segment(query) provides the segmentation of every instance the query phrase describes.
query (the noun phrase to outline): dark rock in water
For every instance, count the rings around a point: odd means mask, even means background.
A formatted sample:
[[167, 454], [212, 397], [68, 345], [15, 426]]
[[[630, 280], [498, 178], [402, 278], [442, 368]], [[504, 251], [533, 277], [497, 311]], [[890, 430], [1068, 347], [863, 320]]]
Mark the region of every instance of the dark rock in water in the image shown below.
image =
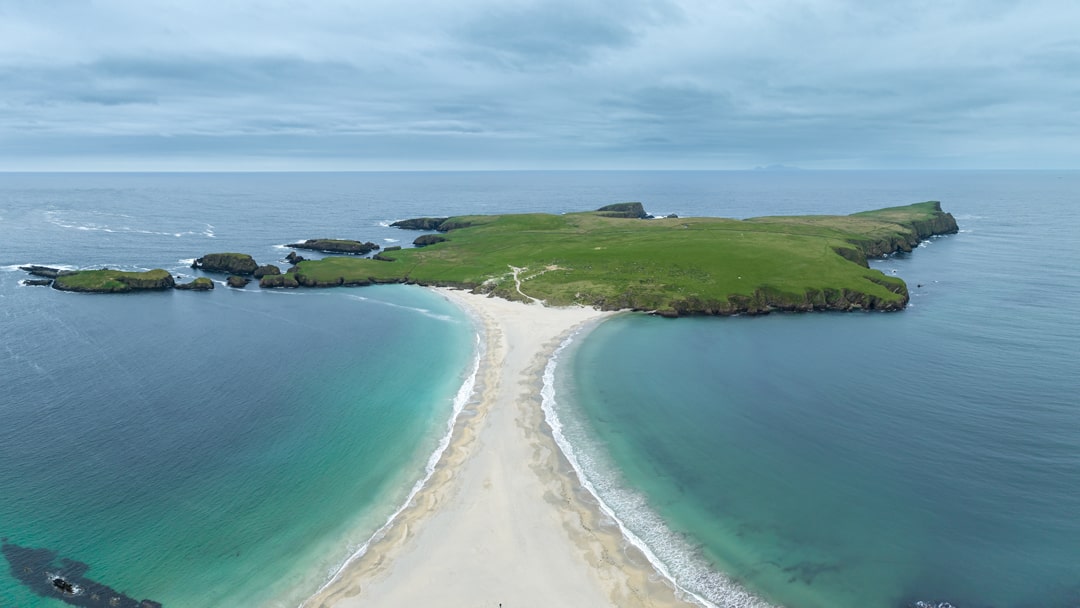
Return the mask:
[[380, 248], [379, 245], [372, 242], [361, 242], [353, 240], [335, 239], [310, 239], [300, 243], [295, 243], [287, 245], [289, 247], [332, 253], [342, 253], [364, 255]]
[[289, 263], [294, 265], [300, 262], [305, 260], [305, 258], [299, 255], [294, 251], [290, 251], [290, 253], [285, 257], [285, 261], [289, 262]]
[[235, 275], [232, 275], [227, 278], [226, 283], [229, 287], [236, 288], [244, 288], [248, 284], [249, 280], [247, 278]]
[[259, 266], [254, 272], [254, 277], [259, 280], [265, 276], [272, 275], [278, 275], [282, 273], [279, 267], [275, 265], [265, 265], [263, 266]]
[[199, 277], [188, 283], [180, 284], [175, 284], [175, 289], [201, 291], [209, 291], [214, 289], [214, 285], [213, 281], [205, 277]]
[[22, 285], [35, 286], [48, 286], [53, 283], [53, 279], [26, 279], [22, 281]]
[[195, 260], [190, 267], [210, 272], [218, 272], [236, 275], [252, 275], [259, 266], [250, 255], [239, 253], [211, 253]]
[[668, 219], [678, 219], [679, 216], [677, 214], [673, 213], [666, 215], [667, 220]]
[[62, 592], [68, 594], [75, 595], [77, 588], [69, 582], [60, 577], [55, 577], [52, 581], [53, 586]]
[[439, 235], [430, 234], [428, 235], [423, 235], [415, 239], [413, 243], [416, 247], [424, 247], [449, 240], [447, 238]]
[[26, 266], [21, 266], [18, 268], [32, 275], [47, 278], [54, 279], [58, 276], [65, 274], [69, 274], [73, 272], [44, 266], [34, 265], [30, 265]]
[[12, 576], [36, 594], [74, 606], [88, 608], [113, 607], [118, 608], [163, 608], [161, 603], [151, 600], [137, 600], [100, 582], [84, 577], [89, 568], [87, 564], [66, 558], [59, 558], [56, 552], [46, 549], [38, 549], [18, 546], [4, 539], [0, 549], [8, 562]]
[[446, 217], [423, 217], [396, 221], [390, 224], [391, 227], [396, 227], [401, 229], [416, 230], [438, 230], [440, 225], [450, 219]]
[[912, 604], [910, 604], [908, 608], [958, 608], [949, 602], [941, 601], [917, 601]]

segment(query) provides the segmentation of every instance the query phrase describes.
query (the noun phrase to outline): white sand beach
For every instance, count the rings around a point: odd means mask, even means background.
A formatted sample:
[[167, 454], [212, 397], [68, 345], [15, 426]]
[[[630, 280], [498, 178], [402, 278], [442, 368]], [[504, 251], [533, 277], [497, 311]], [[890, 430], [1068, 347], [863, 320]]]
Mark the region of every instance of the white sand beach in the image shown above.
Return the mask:
[[638, 550], [624, 541], [614, 523], [604, 519], [592, 497], [582, 487], [549, 433], [540, 405], [543, 366], [559, 343], [575, 328], [611, 314], [584, 308], [546, 308], [538, 304], [523, 304], [456, 291], [439, 291], [475, 315], [485, 328], [486, 350], [478, 373], [477, 396], [459, 418], [449, 446], [428, 483], [382, 537], [375, 540], [364, 555], [347, 566], [334, 581], [304, 605], [310, 607], [384, 607], [427, 606], [452, 607], [648, 607], [687, 606]]

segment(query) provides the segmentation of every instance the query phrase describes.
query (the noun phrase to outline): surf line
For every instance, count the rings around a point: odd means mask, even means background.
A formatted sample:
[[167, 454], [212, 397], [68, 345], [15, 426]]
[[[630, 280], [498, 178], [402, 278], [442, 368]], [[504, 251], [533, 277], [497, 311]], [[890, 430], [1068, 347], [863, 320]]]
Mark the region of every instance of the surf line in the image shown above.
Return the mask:
[[[555, 409], [556, 403], [554, 380], [560, 355], [572, 344], [579, 335], [593, 328], [590, 324], [572, 332], [553, 352], [546, 365], [542, 376], [541, 407], [556, 444], [572, 467], [582, 487], [590, 493], [603, 513], [616, 523], [623, 538], [642, 552], [657, 573], [666, 578], [680, 595], [691, 601], [707, 608], [722, 608], [718, 604], [681, 584], [665, 563], [641, 537], [636, 534], [601, 496], [596, 487], [586, 476], [575, 449], [563, 432], [563, 425]], [[725, 597], [719, 600], [727, 608], [773, 608], [770, 604], [758, 598], [716, 571]]]
[[331, 577], [312, 594], [300, 604], [298, 608], [304, 608], [311, 599], [319, 595], [339, 580], [349, 566], [364, 556], [374, 542], [383, 537], [386, 532], [392, 528], [397, 519], [413, 502], [418, 493], [425, 487], [434, 474], [438, 463], [449, 446], [453, 437], [453, 431], [466, 405], [473, 397], [479, 370], [486, 348], [484, 340], [483, 325], [473, 320], [477, 331], [475, 338], [476, 351], [471, 370], [455, 396], [451, 415], [447, 423], [446, 431], [426, 463], [424, 476], [414, 484], [406, 498], [400, 505], [374, 533], [338, 567]]

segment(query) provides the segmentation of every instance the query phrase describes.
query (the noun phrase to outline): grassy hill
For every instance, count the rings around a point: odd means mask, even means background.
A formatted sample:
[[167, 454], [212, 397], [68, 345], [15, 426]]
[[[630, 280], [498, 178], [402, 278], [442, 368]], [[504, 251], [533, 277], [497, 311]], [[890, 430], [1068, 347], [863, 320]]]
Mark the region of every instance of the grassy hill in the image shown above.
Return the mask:
[[300, 262], [295, 271], [296, 284], [308, 286], [361, 285], [386, 281], [462, 287], [517, 300], [537, 299], [552, 305], [584, 304], [609, 309], [633, 308], [671, 315], [757, 313], [775, 310], [900, 310], [908, 303], [908, 292], [903, 281], [867, 267], [865, 258], [910, 249], [927, 236], [956, 232], [955, 221], [936, 201], [842, 216], [765, 217], [742, 220], [715, 218], [637, 219], [611, 216], [601, 211], [560, 215], [534, 214], [454, 217], [439, 224], [447, 240], [421, 248], [385, 252], [380, 260], [336, 257]]

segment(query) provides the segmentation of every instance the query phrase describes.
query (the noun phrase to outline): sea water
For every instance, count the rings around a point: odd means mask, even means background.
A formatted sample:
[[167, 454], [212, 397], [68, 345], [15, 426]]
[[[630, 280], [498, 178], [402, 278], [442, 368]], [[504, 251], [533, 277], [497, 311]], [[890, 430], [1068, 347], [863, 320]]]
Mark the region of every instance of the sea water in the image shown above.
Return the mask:
[[[158, 294], [80, 295], [21, 285], [17, 265], [30, 263], [129, 269], [162, 267], [190, 280], [190, 259], [215, 251], [242, 251], [279, 266], [290, 242], [321, 236], [407, 245], [415, 235], [388, 227], [394, 219], [426, 215], [575, 211], [639, 199], [655, 214], [740, 216], [805, 213], [845, 213], [935, 198], [957, 215], [962, 232], [873, 265], [908, 280], [914, 304], [900, 314], [821, 314], [669, 321], [629, 315], [606, 322], [564, 352], [550, 382], [550, 400], [593, 486], [685, 590], [722, 605], [895, 606], [925, 598], [969, 606], [1072, 606], [1077, 602], [1077, 370], [1076, 172], [507, 172], [503, 173], [208, 174], [0, 174], [0, 406], [0, 536], [89, 564], [88, 578], [167, 605], [295, 605], [327, 580], [406, 499], [439, 448], [475, 362], [475, 333], [465, 316], [433, 293], [407, 285], [331, 290], [175, 292]], [[34, 596], [0, 568], [0, 606], [62, 606]]]
[[[843, 313], [667, 320], [630, 314], [612, 320], [570, 346], [555, 385], [563, 431], [601, 499], [687, 592], [719, 606], [781, 605], [796, 608], [891, 608], [945, 600], [960, 608], [1063, 608], [1080, 606], [1080, 274], [1074, 264], [1080, 253], [1077, 174], [1034, 173], [973, 176], [930, 174], [927, 180], [942, 184], [944, 207], [957, 215], [961, 233], [931, 240], [914, 252], [873, 262], [874, 268], [905, 278], [912, 292], [912, 305], [901, 314]], [[864, 181], [839, 175], [793, 212], [812, 213], [818, 195], [849, 203]], [[816, 188], [818, 176], [796, 176], [769, 186], [776, 200], [797, 201], [800, 187]], [[764, 186], [743, 191], [748, 208], [768, 205]], [[924, 198], [925, 184], [913, 178], [906, 201]], [[903, 188], [896, 176], [885, 175], [880, 185]]]

